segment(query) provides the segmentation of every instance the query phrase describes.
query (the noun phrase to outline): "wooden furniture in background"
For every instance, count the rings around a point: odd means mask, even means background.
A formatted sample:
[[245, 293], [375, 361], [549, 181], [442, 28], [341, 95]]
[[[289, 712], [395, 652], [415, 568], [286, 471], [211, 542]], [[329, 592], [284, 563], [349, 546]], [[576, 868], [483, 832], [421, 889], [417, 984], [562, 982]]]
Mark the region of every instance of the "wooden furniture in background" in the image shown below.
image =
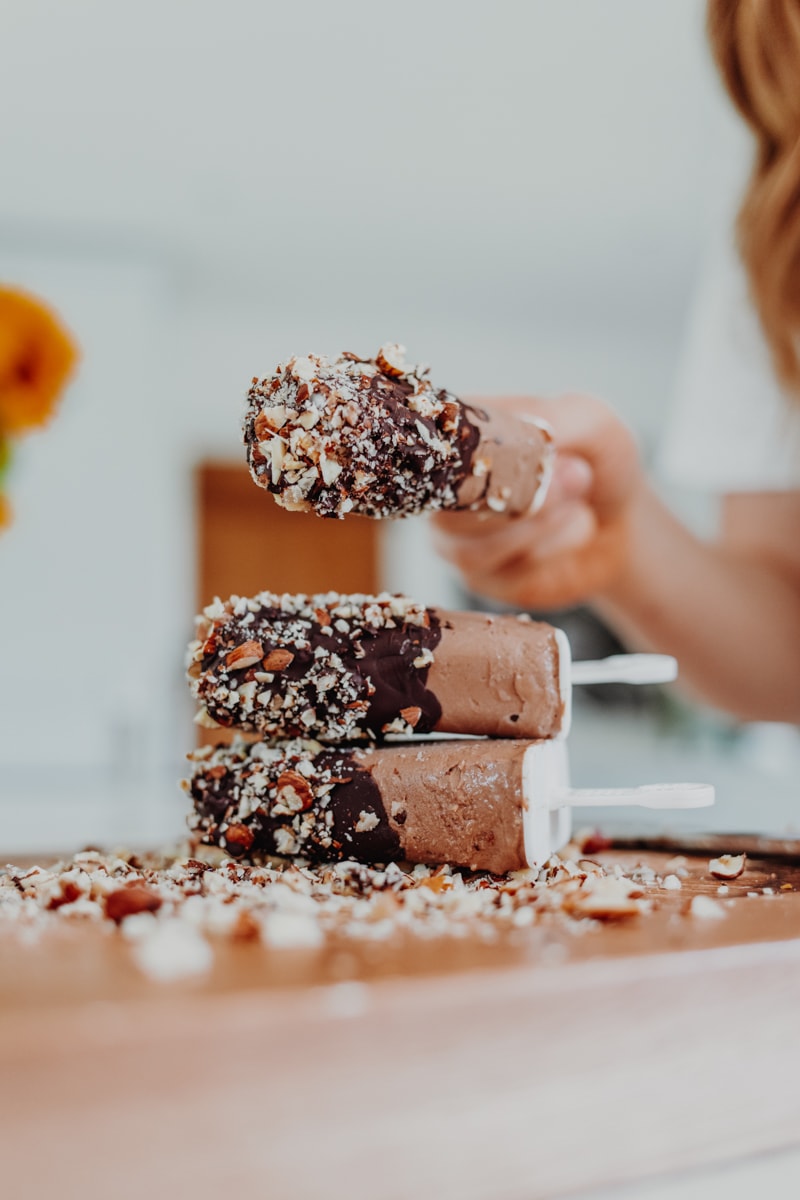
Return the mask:
[[[312, 513], [289, 512], [279, 507], [270, 495], [254, 484], [245, 464], [211, 461], [198, 464], [195, 480], [197, 556], [197, 612], [217, 596], [252, 595], [263, 590], [312, 593], [330, 591], [374, 593], [381, 590], [380, 567], [380, 524], [364, 518], [351, 517], [346, 520], [323, 519]], [[198, 730], [198, 744], [216, 744], [233, 740], [234, 730]]]
[[217, 595], [224, 598], [234, 593], [250, 595], [262, 590], [301, 592], [329, 591], [372, 592], [380, 590], [380, 524], [367, 519], [352, 517], [342, 521], [323, 519], [313, 514], [287, 512], [279, 507], [269, 494], [254, 484], [244, 464], [213, 461], [200, 463], [196, 471], [196, 497], [198, 562], [197, 599], [199, 609]]

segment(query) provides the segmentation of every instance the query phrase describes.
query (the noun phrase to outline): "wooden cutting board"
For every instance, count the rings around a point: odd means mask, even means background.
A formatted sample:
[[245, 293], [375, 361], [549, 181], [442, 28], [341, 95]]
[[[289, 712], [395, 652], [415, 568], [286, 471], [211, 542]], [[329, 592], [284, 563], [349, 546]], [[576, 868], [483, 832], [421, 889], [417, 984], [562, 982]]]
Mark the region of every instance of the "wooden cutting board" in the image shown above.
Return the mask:
[[[755, 857], [724, 899], [724, 918], [703, 919], [683, 913], [692, 894], [717, 892], [705, 857], [692, 860], [681, 892], [661, 893], [658, 910], [613, 926], [533, 926], [487, 944], [476, 939], [331, 944], [320, 950], [268, 950], [253, 944], [219, 944], [212, 974], [204, 981], [156, 985], [137, 972], [121, 939], [79, 926], [26, 946], [10, 935], [0, 938], [0, 1138], [5, 1183], [30, 1195], [131, 1196], [398, 1197], [546, 1197], [800, 1143], [800, 866], [793, 858]], [[643, 861], [662, 874], [668, 853], [613, 850], [602, 858], [629, 866]]]

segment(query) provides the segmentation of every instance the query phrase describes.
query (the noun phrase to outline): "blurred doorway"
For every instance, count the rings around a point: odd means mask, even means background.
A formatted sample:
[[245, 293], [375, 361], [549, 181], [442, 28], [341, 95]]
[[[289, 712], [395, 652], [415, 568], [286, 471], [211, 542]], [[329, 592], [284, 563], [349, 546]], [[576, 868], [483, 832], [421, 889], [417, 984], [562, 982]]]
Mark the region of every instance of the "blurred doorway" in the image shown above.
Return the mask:
[[320, 518], [312, 513], [288, 512], [278, 506], [271, 496], [254, 484], [245, 465], [221, 461], [206, 461], [197, 466], [195, 487], [198, 555], [197, 601], [199, 610], [216, 596], [251, 595], [264, 590], [279, 592], [321, 592], [330, 591], [373, 593], [381, 590], [381, 528], [378, 522], [352, 516], [342, 521]]

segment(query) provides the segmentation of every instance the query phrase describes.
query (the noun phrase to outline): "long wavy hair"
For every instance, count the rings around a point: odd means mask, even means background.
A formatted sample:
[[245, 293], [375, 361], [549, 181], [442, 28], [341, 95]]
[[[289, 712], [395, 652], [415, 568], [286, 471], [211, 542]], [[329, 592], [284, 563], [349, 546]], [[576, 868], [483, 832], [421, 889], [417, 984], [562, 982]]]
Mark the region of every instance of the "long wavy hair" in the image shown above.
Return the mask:
[[708, 0], [707, 26], [714, 57], [731, 98], [755, 136], [756, 151], [753, 169], [736, 222], [739, 248], [749, 279], [751, 292], [773, 359], [776, 373], [785, 386], [800, 399], [800, 0]]

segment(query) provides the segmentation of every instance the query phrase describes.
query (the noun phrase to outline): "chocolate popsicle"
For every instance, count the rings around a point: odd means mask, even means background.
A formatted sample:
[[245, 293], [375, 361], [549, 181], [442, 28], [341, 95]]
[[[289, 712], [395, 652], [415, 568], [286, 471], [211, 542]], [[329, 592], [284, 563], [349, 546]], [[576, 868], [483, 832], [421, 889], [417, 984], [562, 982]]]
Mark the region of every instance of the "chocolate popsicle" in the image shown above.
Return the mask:
[[248, 394], [244, 433], [251, 473], [256, 483], [273, 493], [278, 504], [291, 511], [311, 511], [325, 517], [343, 517], [349, 511], [378, 519], [441, 509], [482, 509], [514, 515], [535, 511], [543, 501], [552, 468], [552, 434], [544, 422], [471, 407], [427, 379], [427, 368], [405, 365], [403, 347], [387, 343], [373, 360], [345, 352], [334, 359], [313, 355], [289, 358], [270, 378], [254, 378]]
[[493, 743], [453, 740], [364, 748], [326, 748], [315, 742], [296, 740], [273, 745], [261, 743], [205, 748], [189, 756], [195, 766], [186, 785], [195, 806], [190, 824], [206, 844], [219, 844], [233, 856], [258, 853], [301, 856], [317, 861], [352, 859], [367, 863], [401, 860], [428, 863], [448, 862], [473, 869], [501, 873], [527, 865], [523, 823], [525, 758], [532, 743], [506, 740]]
[[195, 766], [184, 786], [194, 800], [190, 826], [204, 843], [219, 845], [234, 857], [263, 854], [296, 855], [315, 861], [353, 859], [367, 864], [398, 861], [451, 864], [498, 874], [543, 863], [570, 838], [570, 806], [637, 805], [662, 809], [702, 807], [714, 803], [714, 787], [700, 784], [669, 784], [631, 788], [570, 789], [566, 745], [563, 741], [498, 740], [428, 741], [377, 747], [325, 747], [317, 742], [299, 739], [276, 744], [244, 743], [241, 739], [231, 746], [206, 747], [188, 756]]
[[263, 592], [252, 598], [231, 597], [227, 602], [215, 601], [198, 619], [198, 639], [189, 646], [191, 692], [201, 703], [199, 723], [232, 727], [270, 737], [312, 737], [325, 742], [363, 739], [382, 740], [388, 735], [435, 732], [522, 738], [549, 738], [567, 732], [571, 694], [569, 642], [561, 631], [523, 617], [437, 610], [402, 596], [321, 594], [310, 596]]

